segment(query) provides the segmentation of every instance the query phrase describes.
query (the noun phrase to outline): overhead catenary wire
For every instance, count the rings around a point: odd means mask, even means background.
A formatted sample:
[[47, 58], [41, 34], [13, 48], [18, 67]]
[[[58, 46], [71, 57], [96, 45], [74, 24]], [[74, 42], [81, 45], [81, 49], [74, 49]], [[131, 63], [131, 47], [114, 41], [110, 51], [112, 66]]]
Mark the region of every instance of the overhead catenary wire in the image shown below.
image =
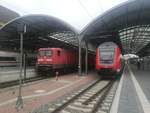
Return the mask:
[[80, 1], [82, 0], [78, 0], [78, 1], [81, 6], [85, 11], [89, 17], [93, 19], [93, 17], [89, 12], [82, 2]]
[[102, 4], [101, 1], [102, 0], [98, 0], [98, 2], [100, 6], [100, 9], [103, 13], [104, 11], [101, 4]]

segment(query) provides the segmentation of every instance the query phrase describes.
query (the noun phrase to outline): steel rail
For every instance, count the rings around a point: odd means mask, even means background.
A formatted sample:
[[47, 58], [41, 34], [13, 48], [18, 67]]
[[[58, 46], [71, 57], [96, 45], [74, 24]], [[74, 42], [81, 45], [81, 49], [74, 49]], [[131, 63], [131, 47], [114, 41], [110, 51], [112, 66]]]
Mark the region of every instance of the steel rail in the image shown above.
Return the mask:
[[102, 92], [102, 96], [100, 97], [98, 101], [94, 106], [91, 112], [92, 113], [96, 113], [99, 108], [100, 108], [103, 101], [109, 92], [112, 87], [114, 83], [114, 81], [111, 81], [106, 88], [107, 89]]
[[100, 82], [101, 79], [100, 79], [95, 82], [91, 84], [86, 88], [82, 91], [70, 99], [60, 106], [56, 108], [56, 109], [51, 112], [52, 113], [57, 113], [63, 109], [68, 105], [70, 105], [68, 104], [72, 102], [79, 97], [81, 95], [91, 88], [95, 86], [96, 84]]
[[[11, 81], [0, 83], [0, 89], [2, 89], [10, 87], [19, 85], [19, 80], [15, 80]], [[41, 80], [48, 78], [49, 77], [32, 77], [34, 78], [29, 78], [23, 81], [23, 83], [27, 83], [36, 81]]]
[[90, 102], [103, 92], [108, 86], [109, 88], [109, 86], [112, 82], [111, 80], [108, 84], [101, 89], [99, 90], [93, 95], [83, 102], [82, 104], [87, 105], [88, 105], [89, 101]]

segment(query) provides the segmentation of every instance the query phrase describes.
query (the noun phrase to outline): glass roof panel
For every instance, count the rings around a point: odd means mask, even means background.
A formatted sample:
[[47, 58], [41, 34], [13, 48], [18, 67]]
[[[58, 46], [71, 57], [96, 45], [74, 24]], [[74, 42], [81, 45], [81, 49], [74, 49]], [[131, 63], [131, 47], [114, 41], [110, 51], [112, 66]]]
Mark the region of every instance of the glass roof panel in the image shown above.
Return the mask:
[[150, 29], [149, 25], [140, 25], [142, 26], [137, 25], [139, 26], [134, 26], [121, 30], [120, 30], [119, 34], [122, 45], [125, 51], [125, 53], [136, 53], [138, 52], [149, 43], [150, 43]]
[[68, 32], [58, 32], [50, 33], [48, 36], [48, 37], [56, 39], [64, 42], [75, 46], [78, 46], [78, 40], [75, 34], [72, 32], [66, 31]]

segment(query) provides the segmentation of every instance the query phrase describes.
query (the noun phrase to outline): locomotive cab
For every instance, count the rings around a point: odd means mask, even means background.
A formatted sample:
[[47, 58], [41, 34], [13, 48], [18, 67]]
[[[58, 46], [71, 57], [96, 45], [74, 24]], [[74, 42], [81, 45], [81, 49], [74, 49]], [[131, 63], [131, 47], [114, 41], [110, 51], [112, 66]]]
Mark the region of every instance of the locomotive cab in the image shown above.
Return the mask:
[[38, 52], [38, 57], [37, 64], [41, 64], [39, 65], [45, 64], [43, 65], [48, 64], [49, 65], [52, 60], [51, 58], [52, 56], [52, 50], [50, 49], [40, 49]]
[[97, 48], [96, 53], [96, 70], [97, 70], [99, 74], [107, 76], [110, 76], [108, 77], [115, 75], [120, 72], [120, 50], [116, 44], [112, 42], [106, 42], [102, 44]]
[[36, 66], [38, 73], [41, 72], [50, 70], [54, 67], [52, 67], [53, 62], [52, 57], [53, 59], [53, 50], [50, 48], [40, 48], [38, 51], [37, 59]]

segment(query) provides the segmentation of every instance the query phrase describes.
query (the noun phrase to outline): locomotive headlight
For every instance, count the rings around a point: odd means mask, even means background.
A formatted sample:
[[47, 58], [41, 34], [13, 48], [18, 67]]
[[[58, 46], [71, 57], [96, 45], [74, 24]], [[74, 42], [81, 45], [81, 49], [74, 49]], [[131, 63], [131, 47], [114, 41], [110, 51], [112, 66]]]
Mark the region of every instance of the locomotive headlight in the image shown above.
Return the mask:
[[120, 69], [117, 69], [117, 72], [120, 72]]
[[43, 59], [38, 59], [38, 61], [43, 61]]
[[45, 61], [52, 61], [52, 59], [48, 59]]

